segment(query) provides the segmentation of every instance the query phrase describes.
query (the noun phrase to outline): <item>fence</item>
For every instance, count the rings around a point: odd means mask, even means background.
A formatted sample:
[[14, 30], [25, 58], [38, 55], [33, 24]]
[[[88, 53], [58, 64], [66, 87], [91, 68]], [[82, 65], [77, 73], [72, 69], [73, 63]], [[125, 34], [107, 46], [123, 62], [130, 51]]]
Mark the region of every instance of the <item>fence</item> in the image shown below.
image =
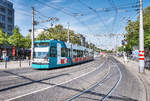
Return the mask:
[[[150, 56], [145, 56], [145, 68], [150, 70]], [[128, 57], [128, 61], [130, 61], [130, 60], [138, 62], [139, 61], [138, 57], [132, 57], [131, 55], [129, 56]], [[120, 57], [124, 57], [122, 56], [117, 56]]]
[[146, 56], [145, 59], [145, 68], [149, 69], [150, 71], [150, 56]]
[[27, 68], [31, 67], [31, 63], [30, 60], [20, 60], [16, 61], [6, 61], [0, 62], [0, 69], [8, 69], [21, 68]]

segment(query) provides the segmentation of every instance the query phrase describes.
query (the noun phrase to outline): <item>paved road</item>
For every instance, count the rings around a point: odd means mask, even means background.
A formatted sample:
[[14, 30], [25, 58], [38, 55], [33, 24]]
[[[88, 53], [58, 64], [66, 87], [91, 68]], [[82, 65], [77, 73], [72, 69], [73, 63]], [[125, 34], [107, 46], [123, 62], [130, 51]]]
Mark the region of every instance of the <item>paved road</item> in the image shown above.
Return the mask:
[[125, 69], [123, 65], [118, 62], [112, 57], [104, 58], [100, 57], [98, 58], [97, 58], [93, 61], [86, 63], [78, 65], [63, 68], [59, 69], [43, 70], [35, 70], [31, 68], [17, 69], [4, 71], [0, 71], [0, 100], [5, 100], [10, 101], [8, 100], [19, 101], [67, 101], [65, 100], [72, 101], [70, 100], [77, 101], [86, 101], [84, 100], [91, 101], [102, 100], [102, 101], [106, 100], [113, 101], [140, 101], [143, 95], [142, 94], [142, 90], [140, 86], [141, 84], [135, 76], [131, 73]]

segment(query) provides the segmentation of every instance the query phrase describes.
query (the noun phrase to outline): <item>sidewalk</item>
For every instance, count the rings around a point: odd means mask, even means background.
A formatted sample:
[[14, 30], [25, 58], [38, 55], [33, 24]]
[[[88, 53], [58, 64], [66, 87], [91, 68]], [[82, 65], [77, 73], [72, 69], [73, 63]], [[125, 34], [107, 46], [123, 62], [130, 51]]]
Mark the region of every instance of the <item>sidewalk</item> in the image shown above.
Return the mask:
[[8, 61], [7, 63], [5, 62], [0, 62], [0, 70], [14, 69], [21, 68], [28, 68], [32, 65], [30, 65], [30, 61], [28, 60], [23, 60], [21, 61]]
[[146, 93], [144, 100], [145, 99], [144, 101], [150, 101], [150, 70], [145, 69], [145, 73], [141, 74], [142, 73], [139, 73], [138, 69], [139, 71], [138, 66], [138, 62], [130, 60], [126, 63], [125, 64], [123, 58], [117, 57], [115, 57], [116, 59], [126, 66], [127, 69], [131, 72], [137, 77], [138, 77], [141, 82], [142, 82], [145, 89], [145, 93]]

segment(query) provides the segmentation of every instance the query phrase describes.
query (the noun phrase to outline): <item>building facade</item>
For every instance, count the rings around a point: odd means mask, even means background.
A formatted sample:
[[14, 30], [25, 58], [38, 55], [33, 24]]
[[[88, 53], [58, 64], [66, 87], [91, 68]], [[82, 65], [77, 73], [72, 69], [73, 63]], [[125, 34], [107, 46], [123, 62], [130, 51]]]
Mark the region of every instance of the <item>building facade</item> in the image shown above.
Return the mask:
[[8, 35], [12, 35], [13, 34], [14, 24], [14, 13], [13, 4], [7, 0], [0, 0], [0, 28], [2, 28], [5, 33], [8, 33]]

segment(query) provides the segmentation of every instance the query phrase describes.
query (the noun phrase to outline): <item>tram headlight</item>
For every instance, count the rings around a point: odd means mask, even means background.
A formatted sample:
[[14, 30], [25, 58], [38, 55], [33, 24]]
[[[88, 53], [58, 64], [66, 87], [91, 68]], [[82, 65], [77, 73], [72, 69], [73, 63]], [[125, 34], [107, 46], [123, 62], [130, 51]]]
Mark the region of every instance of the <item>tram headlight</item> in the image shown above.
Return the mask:
[[50, 59], [46, 58], [43, 60], [49, 62], [49, 60]]

